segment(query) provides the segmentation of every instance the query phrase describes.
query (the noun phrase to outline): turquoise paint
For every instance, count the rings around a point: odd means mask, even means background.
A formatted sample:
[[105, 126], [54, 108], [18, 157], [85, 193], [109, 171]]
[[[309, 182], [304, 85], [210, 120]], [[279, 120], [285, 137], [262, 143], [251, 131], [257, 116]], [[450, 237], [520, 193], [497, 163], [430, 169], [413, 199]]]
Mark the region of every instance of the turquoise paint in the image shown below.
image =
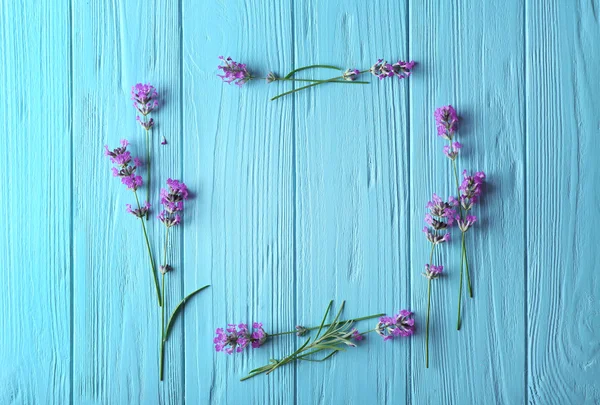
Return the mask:
[[[283, 2], [223, 2], [200, 8], [195, 2], [0, 1], [1, 170], [5, 177], [0, 203], [7, 210], [0, 221], [0, 246], [5, 268], [0, 297], [0, 404], [250, 403], [562, 404], [600, 402], [598, 343], [600, 339], [598, 252], [594, 233], [598, 220], [600, 166], [594, 156], [600, 106], [598, 1], [502, 2], [383, 2], [287, 0]], [[182, 177], [196, 195], [185, 214], [185, 226], [174, 233], [170, 260], [176, 268], [168, 283], [168, 303], [172, 309], [184, 293], [209, 282], [213, 286], [194, 299], [176, 324], [166, 350], [166, 383], [158, 384], [158, 314], [138, 222], [123, 210], [132, 197], [111, 176], [101, 148], [126, 136], [143, 153], [143, 135], [129, 101], [129, 88], [139, 80], [156, 84], [163, 98], [154, 134], [154, 186], [170, 177]], [[429, 248], [420, 231], [425, 203], [433, 192], [452, 193], [452, 182], [433, 124], [433, 109], [451, 102], [463, 116], [458, 139], [465, 145], [460, 167], [486, 170], [490, 184], [480, 210], [481, 222], [469, 240], [475, 298], [463, 300], [463, 331], [455, 331], [459, 254], [455, 243], [439, 251], [448, 275], [434, 285], [430, 369], [424, 369], [425, 280], [420, 276]], [[409, 340], [386, 343], [371, 335], [364, 346], [322, 364], [297, 364], [243, 383], [238, 380], [250, 369], [292, 350], [299, 341], [291, 336], [242, 356], [215, 355], [211, 343], [214, 329], [229, 322], [262, 321], [273, 332], [316, 322], [330, 299], [346, 300], [348, 317], [408, 308], [415, 310], [419, 333]], [[364, 86], [322, 86], [271, 103], [266, 100], [290, 85], [253, 83], [240, 90], [216, 79], [217, 56], [224, 54], [245, 62], [257, 72], [282, 72], [303, 64], [330, 63], [348, 67], [369, 67], [377, 57], [415, 59], [419, 64], [409, 81], [383, 81]], [[162, 242], [162, 226], [154, 219], [149, 227], [156, 255]], [[170, 143], [160, 147], [163, 134]]]

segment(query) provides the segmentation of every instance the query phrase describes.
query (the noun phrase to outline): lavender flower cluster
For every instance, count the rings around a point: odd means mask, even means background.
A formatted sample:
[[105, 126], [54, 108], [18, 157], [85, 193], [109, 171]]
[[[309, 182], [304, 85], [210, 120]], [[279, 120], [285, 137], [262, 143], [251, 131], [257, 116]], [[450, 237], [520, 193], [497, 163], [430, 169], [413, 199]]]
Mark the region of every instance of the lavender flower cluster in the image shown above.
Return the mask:
[[168, 228], [178, 225], [182, 221], [179, 212], [183, 211], [183, 201], [187, 199], [189, 194], [187, 186], [182, 182], [175, 180], [169, 178], [167, 181], [168, 189], [162, 188], [160, 193], [161, 203], [164, 208], [158, 215], [158, 217], [163, 224]]
[[133, 105], [136, 109], [144, 118], [143, 120], [139, 115], [135, 118], [146, 131], [152, 128], [154, 124], [154, 120], [151, 117], [150, 120], [146, 120], [147, 115], [149, 114], [158, 107], [158, 94], [155, 88], [149, 84], [138, 83], [132, 87], [131, 94], [131, 98], [133, 101]]
[[143, 182], [142, 177], [136, 174], [136, 169], [142, 165], [141, 161], [138, 157], [132, 158], [131, 154], [127, 149], [129, 142], [125, 139], [121, 141], [121, 146], [110, 151], [107, 145], [104, 146], [105, 150], [104, 154], [109, 157], [110, 161], [117, 166], [111, 169], [114, 177], [120, 177], [123, 184], [129, 189], [135, 191], [142, 186]]
[[268, 336], [262, 327], [262, 323], [254, 322], [252, 325], [252, 331], [245, 322], [237, 325], [233, 324], [229, 324], [226, 329], [220, 328], [216, 328], [216, 336], [213, 340], [216, 352], [224, 352], [231, 355], [233, 352], [242, 353], [249, 345], [254, 349], [261, 347], [266, 341]]
[[414, 320], [412, 317], [413, 313], [407, 310], [401, 310], [399, 313], [393, 316], [384, 316], [380, 318], [375, 329], [376, 333], [383, 337], [384, 342], [397, 337], [407, 337], [413, 335], [415, 330]]
[[456, 215], [456, 211], [453, 207], [458, 206], [458, 200], [452, 196], [449, 197], [447, 202], [443, 201], [435, 192], [432, 197], [432, 200], [427, 203], [426, 208], [430, 210], [425, 216], [425, 223], [430, 226], [424, 226], [423, 231], [426, 235], [427, 240], [433, 244], [440, 244], [450, 240], [450, 233], [446, 230], [453, 225]]
[[386, 61], [382, 59], [378, 59], [377, 61], [370, 69], [370, 73], [382, 80], [386, 78], [395, 76], [401, 79], [407, 78], [410, 76], [415, 65], [415, 61], [403, 61], [399, 60], [395, 63], [391, 64]]

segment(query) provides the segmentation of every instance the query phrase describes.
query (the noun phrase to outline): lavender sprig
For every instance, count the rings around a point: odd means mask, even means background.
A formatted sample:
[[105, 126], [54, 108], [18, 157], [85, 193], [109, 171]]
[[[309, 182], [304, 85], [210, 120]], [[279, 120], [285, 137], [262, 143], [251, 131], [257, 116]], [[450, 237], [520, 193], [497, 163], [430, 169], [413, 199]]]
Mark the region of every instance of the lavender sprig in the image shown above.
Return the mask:
[[[149, 84], [138, 83], [131, 88], [131, 98], [133, 101], [133, 106], [140, 113], [136, 118], [142, 128], [144, 128], [146, 136], [146, 163], [148, 176], [146, 200], [150, 200], [150, 189], [151, 169], [150, 160], [151, 148], [149, 132], [154, 125], [153, 117], [148, 119], [149, 114], [158, 108], [158, 94], [155, 88]], [[147, 215], [145, 219], [149, 219]]]
[[150, 269], [152, 274], [157, 296], [159, 306], [163, 306], [154, 262], [145, 224], [143, 218], [147, 216], [150, 208], [150, 204], [147, 200], [143, 206], [140, 204], [137, 193], [137, 189], [143, 185], [142, 177], [136, 174], [137, 168], [143, 164], [138, 158], [132, 158], [131, 154], [127, 149], [129, 142], [125, 139], [121, 141], [121, 146], [111, 150], [105, 144], [105, 154], [115, 166], [112, 169], [113, 176], [121, 178], [121, 182], [129, 189], [132, 190], [135, 197], [137, 208], [133, 210], [130, 204], [126, 205], [127, 211], [141, 220], [142, 229], [145, 240], [150, 263]]
[[[355, 69], [348, 69], [344, 71], [338, 67], [329, 65], [314, 65], [304, 66], [293, 70], [283, 77], [278, 76], [270, 71], [265, 78], [253, 76], [250, 72], [245, 64], [236, 62], [229, 57], [225, 58], [220, 56], [223, 65], [217, 67], [223, 74], [218, 75], [223, 81], [230, 84], [233, 83], [240, 87], [249, 81], [258, 79], [265, 80], [267, 84], [279, 81], [306, 82], [310, 84], [282, 93], [272, 98], [271, 101], [315, 86], [327, 83], [356, 84], [368, 84], [369, 82], [356, 80], [361, 74], [369, 72], [375, 76], [382, 80], [388, 77], [397, 77], [400, 79], [409, 78], [415, 65], [414, 61], [407, 62], [399, 60], [395, 63], [391, 64], [386, 61], [379, 59], [371, 68], [363, 70]], [[317, 79], [298, 79], [293, 77], [296, 73], [309, 69], [331, 69], [340, 71], [342, 74], [333, 78], [321, 80]]]
[[427, 298], [426, 337], [426, 351], [425, 356], [426, 368], [429, 368], [429, 330], [431, 306], [431, 281], [439, 278], [443, 270], [443, 266], [437, 266], [433, 264], [433, 255], [436, 246], [450, 240], [450, 233], [446, 231], [453, 225], [456, 214], [454, 207], [458, 205], [458, 201], [453, 196], [449, 197], [448, 202], [443, 201], [438, 195], [433, 194], [432, 200], [427, 203], [426, 208], [430, 211], [425, 216], [425, 221], [428, 226], [424, 227], [423, 231], [426, 235], [427, 240], [431, 243], [431, 249], [429, 261], [425, 266], [425, 272], [422, 274], [428, 279]]
[[[249, 374], [240, 380], [243, 381], [264, 373], [268, 375], [280, 367], [298, 360], [321, 362], [325, 361], [340, 352], [345, 351], [345, 346], [356, 347], [356, 344], [352, 341], [356, 331], [352, 327], [353, 321], [339, 321], [345, 302], [343, 302], [335, 318], [328, 328], [324, 330], [325, 326], [325, 322], [331, 308], [333, 301], [331, 301], [328, 306], [320, 326], [315, 337], [307, 339], [296, 351], [280, 360], [271, 359], [270, 363], [264, 366], [251, 370]], [[327, 353], [321, 358], [314, 358], [323, 353]]]
[[473, 293], [469, 271], [468, 259], [465, 234], [469, 228], [471, 228], [478, 218], [468, 213], [478, 201], [485, 176], [484, 172], [478, 172], [471, 176], [467, 175], [466, 171], [463, 171], [463, 181], [460, 182], [458, 173], [457, 160], [462, 145], [458, 142], [454, 141], [458, 128], [459, 118], [456, 111], [450, 104], [436, 109], [434, 115], [438, 135], [449, 142], [443, 149], [445, 155], [450, 159], [455, 182], [456, 189], [460, 200], [459, 211], [455, 218], [458, 222], [458, 226], [461, 232], [461, 256], [457, 324], [457, 330], [461, 329], [461, 313], [463, 280], [463, 276], [466, 277], [469, 296], [473, 299]]

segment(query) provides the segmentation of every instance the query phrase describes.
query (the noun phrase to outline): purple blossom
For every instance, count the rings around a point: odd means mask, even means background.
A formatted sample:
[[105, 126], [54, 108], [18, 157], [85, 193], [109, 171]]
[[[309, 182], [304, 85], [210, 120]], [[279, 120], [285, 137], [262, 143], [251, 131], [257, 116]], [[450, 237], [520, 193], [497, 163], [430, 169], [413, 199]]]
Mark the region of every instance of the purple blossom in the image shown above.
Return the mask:
[[273, 82], [278, 80], [278, 78], [273, 72], [269, 72], [266, 77], [265, 79], [267, 84], [269, 84]]
[[136, 174], [136, 170], [142, 163], [140, 159], [136, 158], [132, 158], [131, 153], [127, 149], [129, 144], [127, 140], [121, 140], [121, 146], [110, 151], [106, 144], [104, 153], [116, 167], [110, 168], [114, 177], [120, 177], [122, 183], [130, 189], [136, 191], [143, 183], [142, 177]]
[[463, 147], [461, 146], [463, 145], [458, 142], [454, 142], [450, 145], [445, 145], [443, 149], [444, 153], [449, 159], [454, 160], [455, 160], [459, 153], [459, 150]]
[[438, 266], [427, 264], [425, 266], [425, 273], [421, 273], [427, 278], [430, 280], [437, 279], [441, 274], [443, 270], [443, 266]]
[[309, 329], [303, 326], [299, 325], [298, 325], [295, 327], [296, 331], [296, 336], [300, 337], [306, 335], [309, 331]]
[[133, 210], [130, 204], [126, 204], [127, 213], [128, 212], [135, 216], [139, 218], [142, 218], [146, 216], [151, 207], [150, 203], [146, 201], [143, 206]]
[[355, 328], [353, 328], [351, 332], [352, 332], [352, 338], [356, 341], [360, 341], [364, 340], [364, 336]]
[[344, 72], [343, 77], [343, 79], [347, 81], [352, 81], [356, 80], [356, 79], [360, 73], [361, 72], [357, 69], [348, 69]]
[[172, 268], [170, 265], [166, 264], [164, 265], [159, 266], [159, 271], [160, 269], [161, 274], [165, 274], [173, 269]]
[[252, 326], [252, 330], [250, 330], [247, 324], [241, 323], [237, 325], [233, 324], [229, 324], [225, 330], [221, 328], [217, 328], [215, 332], [216, 336], [213, 340], [216, 352], [224, 352], [231, 355], [234, 351], [238, 353], [243, 352], [246, 347], [250, 346], [255, 349], [263, 345], [268, 336], [262, 327], [262, 323], [253, 322]]
[[161, 145], [166, 145], [167, 143], [167, 141], [165, 137], [163, 136], [162, 135]]
[[177, 225], [182, 221], [179, 212], [183, 211], [183, 201], [188, 198], [189, 194], [187, 186], [182, 182], [175, 180], [169, 178], [167, 181], [168, 189], [161, 189], [160, 195], [161, 199], [161, 203], [165, 208], [159, 213], [158, 217], [165, 226], [170, 227]]
[[459, 228], [463, 233], [467, 231], [477, 220], [476, 216], [471, 215], [467, 215], [464, 220], [457, 216], [457, 223]]
[[463, 172], [463, 180], [459, 188], [461, 193], [460, 198], [462, 208], [467, 211], [471, 209], [478, 201], [482, 192], [482, 188], [486, 177], [484, 172], [477, 172], [470, 177], [465, 169]]
[[454, 108], [450, 105], [439, 108], [435, 110], [434, 116], [436, 121], [438, 136], [451, 141], [457, 129], [458, 123], [458, 117], [456, 112]]
[[407, 310], [401, 310], [397, 315], [391, 316], [384, 316], [380, 318], [375, 329], [376, 333], [383, 337], [384, 341], [390, 340], [396, 337], [407, 337], [413, 335], [415, 330], [414, 321], [412, 317], [413, 313]]
[[433, 244], [439, 244], [450, 241], [450, 233], [438, 233], [438, 231], [429, 229], [428, 227], [424, 227], [422, 231], [426, 234], [426, 236], [427, 240]]
[[371, 67], [370, 72], [381, 80], [386, 79], [384, 78], [395, 76], [400, 79], [407, 78], [411, 73], [412, 68], [414, 67], [415, 63], [414, 61], [405, 62], [400, 60], [393, 64], [388, 63], [382, 59], [378, 59], [376, 63]]
[[136, 85], [132, 86], [131, 93], [131, 98], [133, 101], [133, 105], [136, 109], [144, 118], [143, 120], [140, 116], [135, 117], [137, 120], [144, 129], [149, 130], [154, 126], [154, 119], [146, 120], [145, 117], [158, 107], [158, 94], [156, 90], [152, 85], [148, 84], [137, 83]]
[[231, 57], [224, 58], [223, 56], [219, 56], [219, 59], [225, 64], [217, 67], [225, 74], [221, 75], [218, 75], [223, 81], [230, 84], [234, 82], [237, 86], [241, 87], [247, 82], [253, 78], [249, 71], [247, 69], [246, 64], [244, 64], [233, 61]]
[[450, 237], [450, 233], [444, 233], [440, 232], [453, 225], [456, 215], [456, 211], [453, 207], [459, 204], [455, 197], [449, 197], [447, 202], [443, 201], [435, 192], [432, 197], [432, 200], [427, 203], [426, 207], [430, 210], [425, 216], [425, 223], [430, 227], [424, 227], [423, 231], [430, 242], [434, 244], [438, 244], [449, 241]]

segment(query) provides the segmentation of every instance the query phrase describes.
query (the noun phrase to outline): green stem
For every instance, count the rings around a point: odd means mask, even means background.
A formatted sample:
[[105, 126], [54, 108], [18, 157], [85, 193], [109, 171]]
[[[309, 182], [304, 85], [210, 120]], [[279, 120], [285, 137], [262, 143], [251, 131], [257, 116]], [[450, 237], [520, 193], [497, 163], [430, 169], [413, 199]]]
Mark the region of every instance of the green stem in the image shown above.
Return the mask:
[[[151, 181], [150, 162], [150, 145], [149, 132], [150, 131], [146, 130], [146, 147], [147, 153], [146, 160], [148, 178], [147, 179], [147, 192], [146, 194], [148, 203], [150, 200], [150, 185]], [[148, 220], [149, 216], [148, 212], [146, 215], [146, 220]], [[143, 120], [147, 120], [146, 116]]]
[[169, 236], [169, 231], [170, 227], [166, 227], [166, 232], [163, 255], [163, 261], [162, 284], [162, 295], [164, 303], [162, 307], [161, 320], [161, 339], [160, 354], [159, 375], [160, 381], [163, 381], [164, 357], [164, 348], [166, 340], [165, 325], [165, 309], [166, 305], [165, 286], [165, 275], [167, 263], [167, 251]]
[[[155, 265], [152, 254], [145, 224], [144, 220], [140, 218], [146, 243], [148, 253], [150, 260], [151, 267], [151, 271], [153, 278], [157, 295], [159, 306], [162, 306], [162, 302], [158, 282], [158, 278], [155, 269]], [[141, 209], [137, 193], [134, 189], [134, 194], [138, 208]]]
[[471, 283], [469, 271], [469, 267], [467, 255], [466, 245], [466, 241], [463, 237], [462, 249], [464, 258], [466, 274], [467, 284], [469, 294], [470, 298], [473, 298], [473, 295]]
[[[162, 306], [161, 323], [161, 337], [160, 352], [159, 377], [160, 381], [163, 381], [164, 357], [164, 348], [166, 339], [165, 338], [165, 315], [166, 299], [165, 301], [165, 305]], [[165, 274], [162, 274], [162, 292], [163, 300], [165, 297]]]
[[[458, 304], [458, 309], [457, 326], [457, 330], [460, 330], [461, 326], [461, 304], [462, 298], [463, 276], [463, 260], [464, 256], [461, 251], [461, 256], [460, 277], [459, 293]], [[464, 243], [465, 234], [463, 232], [462, 235], [462, 243]]]
[[344, 84], [367, 84], [370, 82], [364, 81], [355, 81], [341, 80], [331, 81], [327, 79], [320, 80], [318, 79], [295, 79], [279, 78], [273, 81], [286, 81], [301, 82], [318, 83], [316, 84], [327, 82], [337, 83]]
[[[384, 314], [376, 314], [374, 315], [373, 315], [357, 318], [352, 319], [344, 321], [339, 321], [342, 322], [353, 322], [355, 323], [361, 321], [380, 317], [386, 315]], [[297, 333], [297, 330], [293, 330], [291, 331], [283, 332], [267, 335], [270, 337], [279, 336]], [[305, 328], [309, 331], [319, 329], [320, 326], [314, 326], [316, 327]], [[331, 324], [324, 324], [323, 327], [327, 327], [331, 326]]]
[[[430, 319], [431, 285], [431, 279], [428, 279], [428, 288], [427, 292], [428, 298], [427, 310], [426, 327], [426, 369], [429, 365], [429, 327]], [[429, 259], [430, 267], [432, 264], [433, 255], [435, 247], [435, 244], [432, 244], [432, 247], [430, 255], [430, 261]]]
[[310, 65], [302, 67], [293, 70], [287, 74], [284, 78], [287, 79], [291, 78], [295, 73], [305, 70], [315, 68], [323, 68], [337, 70], [341, 71], [342, 69], [338, 67], [330, 65]]
[[[282, 93], [270, 99], [270, 101], [273, 101], [284, 96], [303, 90], [317, 85], [334, 82], [342, 82], [337, 80], [342, 79], [343, 79], [344, 75], [325, 80], [314, 83]], [[358, 73], [360, 74], [365, 73], [365, 72], [369, 71], [368, 68], [367, 70], [363, 70]], [[347, 82], [350, 83], [350, 81]]]

